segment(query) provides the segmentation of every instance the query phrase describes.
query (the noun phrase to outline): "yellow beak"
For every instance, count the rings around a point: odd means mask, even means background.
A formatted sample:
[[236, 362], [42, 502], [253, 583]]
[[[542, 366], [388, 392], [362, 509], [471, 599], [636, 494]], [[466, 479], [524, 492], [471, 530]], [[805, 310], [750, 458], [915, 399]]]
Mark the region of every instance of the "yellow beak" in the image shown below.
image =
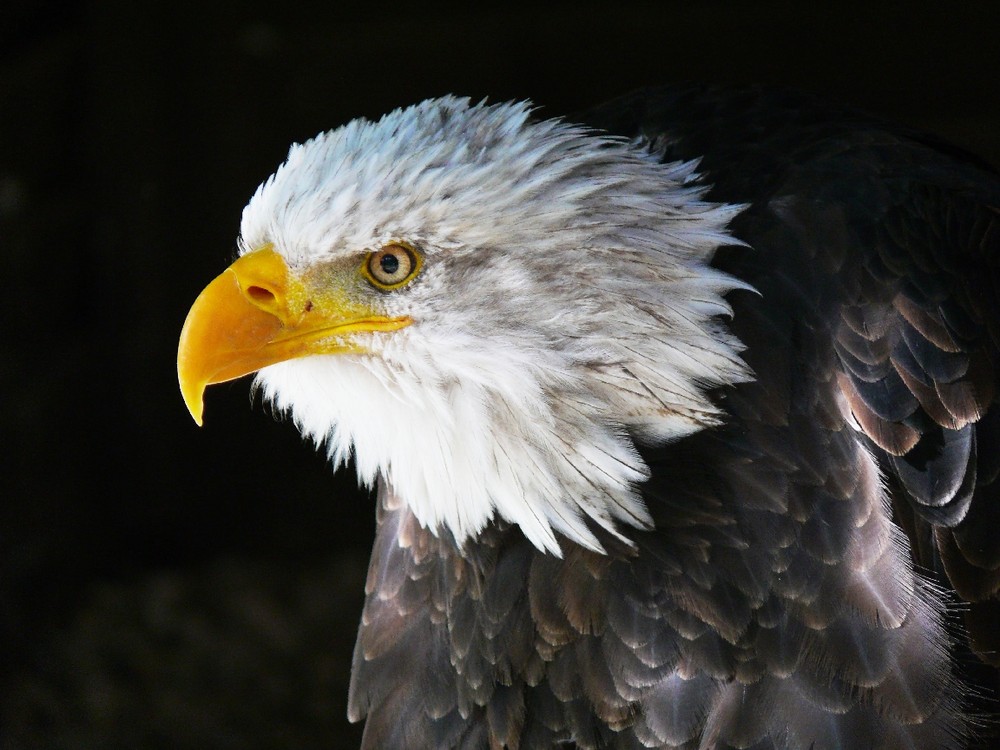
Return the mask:
[[204, 389], [209, 385], [238, 378], [275, 363], [309, 355], [357, 352], [362, 350], [351, 342], [350, 333], [398, 330], [412, 322], [409, 317], [385, 317], [348, 300], [334, 290], [311, 290], [300, 279], [293, 277], [281, 256], [268, 246], [242, 256], [206, 287], [194, 302], [181, 331], [177, 361], [178, 378], [183, 399], [196, 423], [202, 425]]

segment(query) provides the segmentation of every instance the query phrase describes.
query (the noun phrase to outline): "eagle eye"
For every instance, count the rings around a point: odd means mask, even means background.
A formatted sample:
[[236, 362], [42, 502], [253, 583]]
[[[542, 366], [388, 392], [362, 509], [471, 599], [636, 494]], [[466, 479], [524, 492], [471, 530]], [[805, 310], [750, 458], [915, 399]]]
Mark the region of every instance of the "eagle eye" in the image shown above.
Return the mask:
[[392, 243], [379, 250], [368, 254], [362, 267], [362, 272], [365, 276], [376, 288], [386, 291], [397, 289], [407, 284], [418, 274], [421, 264], [421, 257], [417, 251], [400, 243]]

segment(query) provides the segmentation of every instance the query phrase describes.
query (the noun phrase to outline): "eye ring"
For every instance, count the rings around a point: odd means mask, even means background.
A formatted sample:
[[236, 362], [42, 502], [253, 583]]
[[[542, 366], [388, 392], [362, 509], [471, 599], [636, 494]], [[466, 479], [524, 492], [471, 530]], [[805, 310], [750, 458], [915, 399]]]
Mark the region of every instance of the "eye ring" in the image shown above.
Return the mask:
[[393, 242], [376, 251], [370, 252], [366, 257], [361, 269], [362, 273], [371, 284], [380, 290], [389, 291], [403, 287], [416, 277], [422, 267], [422, 257], [414, 248], [399, 242]]

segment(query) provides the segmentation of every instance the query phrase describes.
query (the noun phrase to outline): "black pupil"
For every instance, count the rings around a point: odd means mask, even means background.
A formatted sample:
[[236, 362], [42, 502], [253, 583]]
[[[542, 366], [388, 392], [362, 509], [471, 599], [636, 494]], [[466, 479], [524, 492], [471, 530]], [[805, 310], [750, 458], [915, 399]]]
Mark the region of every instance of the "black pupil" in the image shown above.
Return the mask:
[[395, 274], [399, 270], [400, 262], [398, 256], [391, 254], [384, 254], [380, 260], [380, 266], [383, 272], [390, 276]]

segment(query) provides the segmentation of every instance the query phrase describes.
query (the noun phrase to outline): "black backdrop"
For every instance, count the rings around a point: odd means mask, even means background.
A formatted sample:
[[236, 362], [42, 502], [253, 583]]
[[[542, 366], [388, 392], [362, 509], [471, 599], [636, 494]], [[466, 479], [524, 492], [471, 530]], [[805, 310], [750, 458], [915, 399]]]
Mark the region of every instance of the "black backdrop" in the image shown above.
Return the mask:
[[643, 85], [674, 81], [775, 84], [813, 91], [931, 131], [1000, 164], [1000, 4], [939, 2], [935, 11], [912, 7], [790, 3], [566, 3], [533, 10], [351, 2], [159, 3], [6, 0], [0, 7], [0, 395], [2, 399], [0, 544], [0, 747], [352, 747], [361, 735], [343, 719], [349, 661], [373, 527], [373, 509], [348, 472], [333, 477], [323, 458], [249, 399], [245, 380], [208, 391], [205, 429], [193, 426], [176, 391], [175, 342], [187, 308], [203, 285], [232, 260], [242, 204], [285, 155], [288, 144], [344, 122], [448, 92], [493, 99], [530, 98], [556, 116]]

